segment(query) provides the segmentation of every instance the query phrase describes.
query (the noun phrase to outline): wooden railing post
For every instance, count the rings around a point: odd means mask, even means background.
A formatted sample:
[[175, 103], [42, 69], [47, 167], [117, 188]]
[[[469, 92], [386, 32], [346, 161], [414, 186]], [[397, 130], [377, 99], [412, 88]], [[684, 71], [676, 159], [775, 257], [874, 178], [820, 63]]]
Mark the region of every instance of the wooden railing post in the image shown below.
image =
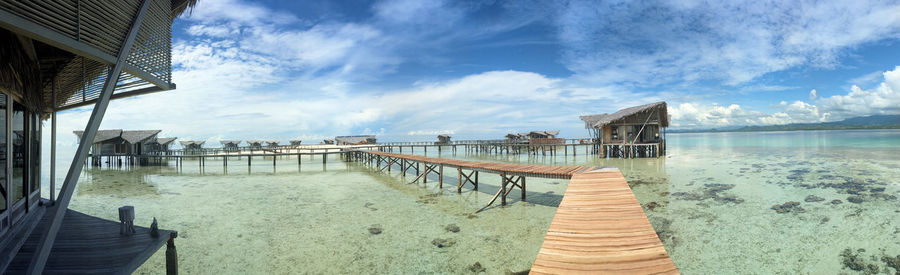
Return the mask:
[[167, 241], [166, 258], [166, 275], [178, 275], [178, 260], [176, 247], [174, 241], [177, 236], [177, 231], [171, 232], [169, 240]]

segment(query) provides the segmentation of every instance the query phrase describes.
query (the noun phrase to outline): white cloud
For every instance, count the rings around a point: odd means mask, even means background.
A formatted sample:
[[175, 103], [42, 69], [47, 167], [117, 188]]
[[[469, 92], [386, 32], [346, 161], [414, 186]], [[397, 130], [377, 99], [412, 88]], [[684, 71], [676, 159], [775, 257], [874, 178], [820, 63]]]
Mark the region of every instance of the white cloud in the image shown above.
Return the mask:
[[676, 82], [692, 82], [708, 79], [718, 79], [729, 85], [746, 83], [768, 73], [806, 65], [830, 69], [837, 65], [837, 59], [845, 55], [847, 50], [867, 43], [900, 37], [900, 19], [897, 1], [835, 1], [813, 2], [773, 1], [731, 1], [617, 2], [573, 1], [561, 4], [555, 21], [560, 31], [559, 36], [565, 47], [564, 59], [571, 70], [610, 81], [648, 85]]
[[884, 114], [900, 114], [900, 65], [893, 70], [880, 73], [883, 77], [883, 82], [875, 88], [866, 91], [855, 84], [847, 94], [827, 97], [820, 97], [815, 89], [810, 92], [811, 103], [800, 101], [789, 102], [783, 101], [773, 107], [778, 110], [770, 114], [754, 110], [749, 110], [734, 103], [726, 107], [713, 103], [706, 104], [689, 102], [669, 107], [669, 112], [672, 116], [672, 126], [678, 128], [699, 128], [754, 125], [763, 125], [797, 123], [808, 123], [836, 121], [854, 117]]

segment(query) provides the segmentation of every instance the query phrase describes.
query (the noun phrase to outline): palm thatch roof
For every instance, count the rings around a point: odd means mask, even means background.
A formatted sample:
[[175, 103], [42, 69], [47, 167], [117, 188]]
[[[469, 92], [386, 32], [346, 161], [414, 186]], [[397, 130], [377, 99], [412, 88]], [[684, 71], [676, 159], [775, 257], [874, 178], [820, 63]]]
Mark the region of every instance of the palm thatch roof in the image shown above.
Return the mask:
[[266, 141], [262, 140], [247, 140], [248, 144], [253, 145], [260, 145]]
[[606, 125], [614, 123], [634, 115], [641, 114], [658, 113], [660, 120], [659, 122], [661, 127], [668, 127], [669, 123], [668, 118], [666, 102], [662, 101], [653, 103], [637, 106], [622, 109], [612, 114], [601, 114], [580, 116], [580, 119], [584, 121], [586, 125], [586, 128], [601, 128]]
[[448, 134], [442, 134], [437, 136], [439, 137], [437, 138], [450, 138], [452, 137]]
[[178, 138], [174, 138], [175, 137], [171, 138], [158, 138], [154, 141], [159, 144], [164, 145], [168, 144], [176, 140]]
[[356, 144], [367, 143], [371, 140], [375, 140], [376, 139], [376, 135], [360, 135], [356, 136], [337, 136], [335, 137], [335, 141], [339, 143], [352, 144]]
[[[112, 129], [108, 130], [98, 130], [96, 134], [92, 143], [94, 144], [121, 137], [123, 130], [121, 129]], [[83, 134], [83, 131], [72, 131], [80, 140]]]
[[302, 140], [291, 140], [289, 141], [291, 145], [300, 145], [302, 142]]
[[206, 142], [204, 141], [197, 141], [189, 140], [185, 140], [183, 141], [179, 141], [182, 146], [186, 147], [192, 145], [197, 145], [199, 146], [204, 144]]
[[143, 142], [147, 140], [161, 132], [161, 130], [126, 130], [121, 132], [121, 137], [128, 142], [133, 144]]
[[551, 136], [555, 136], [559, 134], [559, 130], [549, 130], [547, 131], [532, 131], [527, 134], [530, 135], [536, 135]]
[[236, 146], [242, 142], [241, 140], [221, 140], [219, 141], [223, 146], [228, 145]]

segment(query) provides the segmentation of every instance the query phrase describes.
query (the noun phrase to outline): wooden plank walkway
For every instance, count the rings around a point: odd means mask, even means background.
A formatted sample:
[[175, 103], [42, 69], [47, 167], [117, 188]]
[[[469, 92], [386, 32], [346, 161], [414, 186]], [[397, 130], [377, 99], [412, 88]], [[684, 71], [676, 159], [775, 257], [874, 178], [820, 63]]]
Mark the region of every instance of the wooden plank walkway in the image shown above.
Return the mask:
[[531, 274], [678, 274], [677, 270], [623, 176], [617, 169], [599, 169], [574, 174], [569, 183], [567, 189], [554, 217], [538, 255], [531, 269]]
[[377, 156], [403, 159], [500, 174], [570, 179], [567, 189], [552, 221], [543, 244], [531, 269], [532, 274], [678, 274], [678, 271], [619, 169], [582, 166], [545, 166], [458, 160], [380, 152], [366, 152]]
[[536, 165], [530, 165], [477, 161], [471, 161], [441, 158], [437, 158], [414, 155], [380, 152], [365, 152], [367, 153], [380, 156], [404, 159], [432, 164], [444, 165], [450, 167], [466, 169], [499, 174], [552, 178], [571, 178], [573, 174], [593, 168], [586, 166], [558, 166]]

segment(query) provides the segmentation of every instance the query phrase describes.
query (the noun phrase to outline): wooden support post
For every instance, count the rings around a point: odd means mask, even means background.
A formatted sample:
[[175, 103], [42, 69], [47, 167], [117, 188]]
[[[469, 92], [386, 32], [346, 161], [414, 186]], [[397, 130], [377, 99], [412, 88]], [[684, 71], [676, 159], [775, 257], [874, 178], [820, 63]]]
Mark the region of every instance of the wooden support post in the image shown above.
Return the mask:
[[505, 174], [500, 174], [502, 181], [500, 192], [501, 196], [501, 205], [505, 206], [506, 204], [506, 189], [508, 180]]
[[443, 164], [440, 164], [439, 169], [438, 175], [439, 177], [439, 188], [442, 188], [443, 180]]
[[474, 190], [478, 190], [479, 183], [478, 179], [479, 171], [476, 170], [475, 173]]
[[526, 201], [526, 183], [525, 178], [524, 176], [520, 176], [521, 182], [521, 199], [522, 201]]
[[457, 192], [460, 193], [461, 193], [461, 189], [463, 184], [462, 183], [462, 171], [460, 167], [457, 167], [458, 179], [458, 185]]
[[166, 257], [166, 275], [178, 275], [178, 263], [177, 250], [174, 241], [177, 236], [177, 231], [173, 231], [170, 235], [169, 239], [167, 242], [167, 248], [165, 253]]

